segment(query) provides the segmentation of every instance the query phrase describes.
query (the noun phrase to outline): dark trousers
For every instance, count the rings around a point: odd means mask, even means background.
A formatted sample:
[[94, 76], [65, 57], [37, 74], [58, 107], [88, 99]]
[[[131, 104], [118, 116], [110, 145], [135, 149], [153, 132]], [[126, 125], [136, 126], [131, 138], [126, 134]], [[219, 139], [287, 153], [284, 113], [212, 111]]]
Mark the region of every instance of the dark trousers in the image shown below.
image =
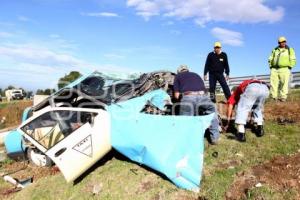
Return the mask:
[[213, 102], [216, 102], [215, 94], [216, 86], [217, 80], [221, 86], [227, 100], [231, 95], [231, 93], [226, 81], [224, 75], [219, 73], [209, 73], [209, 87], [210, 97]]

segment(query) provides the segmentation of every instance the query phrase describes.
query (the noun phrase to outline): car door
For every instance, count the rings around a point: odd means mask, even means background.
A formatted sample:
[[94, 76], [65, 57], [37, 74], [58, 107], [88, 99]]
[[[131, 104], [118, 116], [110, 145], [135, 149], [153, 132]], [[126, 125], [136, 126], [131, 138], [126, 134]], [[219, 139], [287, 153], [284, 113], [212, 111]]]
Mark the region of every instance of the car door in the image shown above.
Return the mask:
[[111, 149], [110, 136], [110, 118], [108, 112], [100, 109], [70, 108], [47, 108], [36, 116], [30, 118], [21, 125], [19, 129], [29, 141], [52, 160], [58, 167], [68, 182], [73, 181], [85, 172], [90, 167], [106, 154]]

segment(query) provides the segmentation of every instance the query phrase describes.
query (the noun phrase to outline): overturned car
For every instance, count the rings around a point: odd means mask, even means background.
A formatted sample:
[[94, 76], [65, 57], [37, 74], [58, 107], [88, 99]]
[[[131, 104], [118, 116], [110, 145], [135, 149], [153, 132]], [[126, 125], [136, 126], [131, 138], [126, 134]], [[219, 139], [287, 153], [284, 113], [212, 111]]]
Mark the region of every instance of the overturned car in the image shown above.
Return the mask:
[[173, 183], [182, 188], [195, 190], [199, 188], [202, 172], [204, 144], [204, 132], [209, 126], [214, 114], [199, 116], [177, 116], [178, 106], [172, 97], [173, 93], [173, 83], [175, 74], [167, 71], [161, 71], [144, 74], [127, 80], [97, 72], [82, 77], [50, 96], [39, 104], [25, 110], [23, 116], [23, 121], [17, 130], [12, 131], [5, 139], [5, 143], [8, 155], [12, 157], [26, 156], [34, 163], [40, 166], [50, 166], [54, 161], [68, 182], [73, 181], [77, 178], [113, 148], [134, 161], [152, 168], [166, 175]]

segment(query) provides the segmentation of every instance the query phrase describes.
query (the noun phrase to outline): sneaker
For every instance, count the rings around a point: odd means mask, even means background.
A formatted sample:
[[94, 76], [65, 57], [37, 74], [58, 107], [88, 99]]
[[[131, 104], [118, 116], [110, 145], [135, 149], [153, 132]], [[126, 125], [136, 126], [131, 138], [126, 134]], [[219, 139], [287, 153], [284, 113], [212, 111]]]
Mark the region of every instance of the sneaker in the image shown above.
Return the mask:
[[264, 134], [264, 130], [263, 125], [258, 125], [255, 131], [257, 137], [262, 137]]
[[246, 142], [246, 140], [245, 133], [243, 133], [239, 132], [238, 134], [237, 132], [237, 140], [241, 142]]

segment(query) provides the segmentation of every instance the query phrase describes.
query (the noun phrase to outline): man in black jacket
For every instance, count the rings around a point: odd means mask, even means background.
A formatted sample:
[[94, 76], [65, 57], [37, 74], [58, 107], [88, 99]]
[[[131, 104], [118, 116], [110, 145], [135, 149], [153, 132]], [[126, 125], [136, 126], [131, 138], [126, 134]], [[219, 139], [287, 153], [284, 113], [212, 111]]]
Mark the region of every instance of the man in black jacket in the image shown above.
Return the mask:
[[[219, 42], [215, 42], [214, 47], [214, 51], [208, 54], [206, 61], [204, 72], [204, 79], [206, 80], [208, 79], [207, 74], [208, 72], [209, 74], [209, 87], [210, 97], [213, 102], [216, 102], [215, 93], [216, 85], [217, 81], [219, 82], [227, 100], [230, 97], [231, 93], [226, 81], [227, 80], [229, 80], [229, 72], [230, 72], [226, 53], [221, 51], [221, 43]], [[225, 80], [224, 74], [224, 70], [226, 75], [226, 79]]]

